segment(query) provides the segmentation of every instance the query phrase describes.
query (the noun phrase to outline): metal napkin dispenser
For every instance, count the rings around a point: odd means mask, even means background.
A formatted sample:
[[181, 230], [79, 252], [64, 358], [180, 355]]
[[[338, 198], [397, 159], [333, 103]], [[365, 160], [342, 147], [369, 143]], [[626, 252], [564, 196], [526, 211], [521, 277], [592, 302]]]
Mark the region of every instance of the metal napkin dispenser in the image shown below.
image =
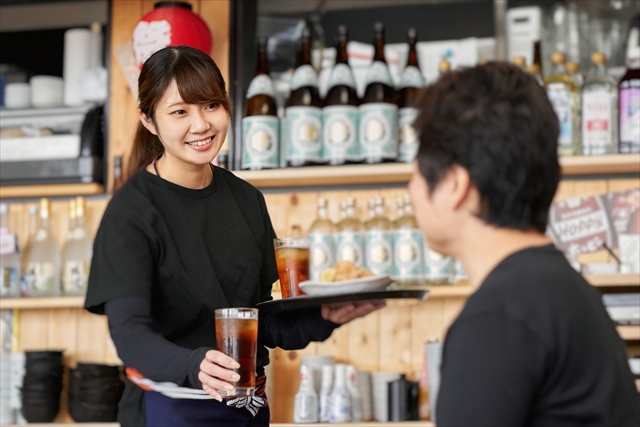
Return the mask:
[[87, 105], [83, 107], [18, 110], [0, 110], [0, 186], [36, 184], [103, 183], [104, 121], [103, 106]]

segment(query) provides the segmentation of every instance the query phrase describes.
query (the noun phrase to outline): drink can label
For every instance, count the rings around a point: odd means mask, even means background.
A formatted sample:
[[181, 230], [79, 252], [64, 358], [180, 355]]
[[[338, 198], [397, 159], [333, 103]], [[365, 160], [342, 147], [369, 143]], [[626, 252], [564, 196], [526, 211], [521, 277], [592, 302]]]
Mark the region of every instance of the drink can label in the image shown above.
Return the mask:
[[417, 229], [404, 228], [398, 229], [394, 232], [394, 277], [400, 279], [418, 279], [422, 277], [423, 273], [423, 234]]
[[419, 109], [408, 107], [399, 110], [399, 118], [398, 122], [399, 130], [398, 161], [406, 163], [411, 163], [414, 159], [417, 153], [419, 146], [419, 141], [417, 133], [412, 125], [418, 116], [419, 114]]
[[327, 90], [328, 90], [335, 86], [342, 85], [350, 87], [354, 89], [356, 88], [355, 80], [351, 68], [346, 64], [339, 63], [335, 65], [331, 72], [328, 83]]
[[321, 272], [325, 269], [332, 267], [334, 263], [335, 244], [334, 235], [323, 233], [313, 233], [309, 235], [310, 243], [310, 280], [319, 280]]
[[412, 66], [406, 66], [402, 74], [400, 83], [398, 88], [410, 87], [421, 88], [425, 85], [425, 81], [423, 76], [418, 67]]
[[70, 292], [86, 291], [88, 285], [88, 281], [90, 268], [90, 263], [85, 261], [66, 261], [64, 265], [63, 276], [63, 287], [65, 291]]
[[613, 137], [613, 119], [612, 94], [607, 91], [599, 91], [597, 92], [584, 92], [582, 97], [583, 103], [582, 134], [584, 150], [590, 154], [603, 154], [614, 151], [609, 148], [614, 144]]
[[31, 292], [49, 292], [54, 290], [55, 276], [55, 265], [50, 262], [37, 262], [35, 263], [30, 263], [28, 267], [29, 275], [29, 288]]
[[344, 159], [354, 161], [360, 160], [358, 142], [358, 126], [359, 112], [358, 107], [348, 105], [348, 106], [324, 106], [322, 115], [323, 129], [322, 134], [323, 138], [322, 151], [322, 160], [327, 161], [334, 159]]
[[559, 121], [559, 134], [558, 141], [559, 149], [566, 148], [572, 148], [573, 140], [573, 103], [572, 94], [563, 83], [552, 83], [548, 85], [547, 94]]
[[619, 111], [620, 129], [620, 152], [625, 153], [633, 153], [640, 152], [640, 86], [640, 81], [631, 80], [629, 86], [635, 82], [635, 87], [624, 88], [620, 90], [620, 97], [619, 101], [620, 105]]
[[423, 247], [424, 261], [424, 278], [428, 281], [436, 282], [441, 281], [451, 281], [454, 271], [454, 259], [448, 256], [439, 253], [429, 249], [425, 238]]
[[266, 95], [271, 97], [275, 99], [275, 90], [274, 85], [272, 80], [269, 76], [265, 74], [261, 74], [254, 77], [251, 82], [247, 91], [246, 99], [250, 99], [252, 97], [256, 95]]
[[392, 232], [381, 230], [370, 230], [365, 233], [365, 246], [366, 250], [365, 263], [365, 267], [374, 274], [383, 276], [393, 274], [393, 236]]
[[390, 73], [387, 64], [381, 61], [374, 61], [370, 66], [367, 73], [366, 81], [366, 85], [373, 83], [382, 83], [387, 85], [393, 88], [393, 85]]
[[318, 87], [318, 77], [315, 69], [309, 64], [304, 64], [306, 65], [302, 65], [295, 70], [291, 80], [291, 92], [302, 87], [309, 86]]
[[250, 116], [242, 119], [243, 142], [242, 165], [242, 169], [251, 169], [278, 168], [278, 145], [279, 123], [277, 116]]
[[379, 156], [385, 159], [395, 159], [397, 155], [397, 125], [398, 109], [396, 105], [387, 103], [368, 103], [360, 106], [359, 134], [361, 155], [362, 157], [375, 156]]
[[322, 109], [316, 107], [302, 106], [295, 106], [286, 109], [286, 120], [287, 160], [295, 160], [319, 162], [322, 145]]
[[361, 233], [350, 231], [342, 231], [337, 234], [337, 239], [336, 262], [345, 261], [350, 261], [358, 267], [363, 267], [364, 263], [363, 248], [363, 237]]

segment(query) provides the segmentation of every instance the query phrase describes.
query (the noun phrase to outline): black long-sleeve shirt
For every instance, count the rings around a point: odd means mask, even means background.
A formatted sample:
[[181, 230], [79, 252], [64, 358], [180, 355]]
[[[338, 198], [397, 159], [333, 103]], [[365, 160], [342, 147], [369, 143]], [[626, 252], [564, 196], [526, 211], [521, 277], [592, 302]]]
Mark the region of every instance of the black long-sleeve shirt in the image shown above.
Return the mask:
[[[275, 235], [262, 193], [224, 169], [215, 168], [212, 181], [206, 188], [197, 190], [181, 187], [143, 170], [134, 176], [114, 195], [105, 212], [96, 237], [85, 308], [95, 313], [108, 315], [112, 336], [120, 357], [126, 365], [135, 368], [153, 381], [170, 381], [194, 387], [199, 385], [195, 368], [202, 360], [207, 349], [216, 347], [214, 309], [232, 307], [254, 307], [260, 302], [271, 300], [271, 286], [278, 279], [273, 242]], [[260, 319], [257, 367], [259, 374], [269, 362], [267, 347], [303, 348], [312, 340], [325, 340], [337, 325], [323, 320], [317, 310], [301, 317], [270, 316]], [[119, 417], [123, 425], [144, 425], [142, 391], [127, 381]]]

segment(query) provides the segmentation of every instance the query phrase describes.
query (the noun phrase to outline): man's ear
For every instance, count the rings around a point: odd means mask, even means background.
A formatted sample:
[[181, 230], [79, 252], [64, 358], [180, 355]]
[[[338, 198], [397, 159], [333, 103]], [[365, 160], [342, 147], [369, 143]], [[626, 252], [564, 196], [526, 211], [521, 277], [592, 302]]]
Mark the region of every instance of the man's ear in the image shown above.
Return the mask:
[[474, 193], [472, 190], [474, 189], [471, 180], [468, 170], [461, 166], [456, 164], [453, 164], [450, 171], [452, 181], [450, 186], [452, 209], [458, 209], [464, 205], [474, 201], [472, 201]]
[[153, 134], [157, 136], [158, 134], [155, 125], [152, 120], [152, 119], [148, 118], [146, 114], [139, 110], [140, 120], [144, 127], [148, 130]]

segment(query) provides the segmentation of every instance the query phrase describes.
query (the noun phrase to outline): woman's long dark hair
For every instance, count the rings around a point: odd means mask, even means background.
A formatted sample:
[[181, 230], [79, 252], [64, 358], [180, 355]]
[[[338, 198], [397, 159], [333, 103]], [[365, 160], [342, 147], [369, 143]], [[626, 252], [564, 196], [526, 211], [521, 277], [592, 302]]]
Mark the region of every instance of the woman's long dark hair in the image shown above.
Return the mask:
[[[179, 93], [183, 101], [190, 104], [219, 103], [231, 117], [231, 110], [228, 96], [225, 87], [225, 82], [219, 69], [211, 57], [199, 50], [188, 46], [172, 46], [161, 49], [148, 58], [141, 71], [138, 81], [138, 90], [139, 108], [150, 120], [154, 120], [156, 107], [172, 81], [176, 81]], [[128, 177], [132, 176], [164, 153], [164, 148], [158, 137], [147, 130], [142, 123], [138, 123], [128, 167]]]

